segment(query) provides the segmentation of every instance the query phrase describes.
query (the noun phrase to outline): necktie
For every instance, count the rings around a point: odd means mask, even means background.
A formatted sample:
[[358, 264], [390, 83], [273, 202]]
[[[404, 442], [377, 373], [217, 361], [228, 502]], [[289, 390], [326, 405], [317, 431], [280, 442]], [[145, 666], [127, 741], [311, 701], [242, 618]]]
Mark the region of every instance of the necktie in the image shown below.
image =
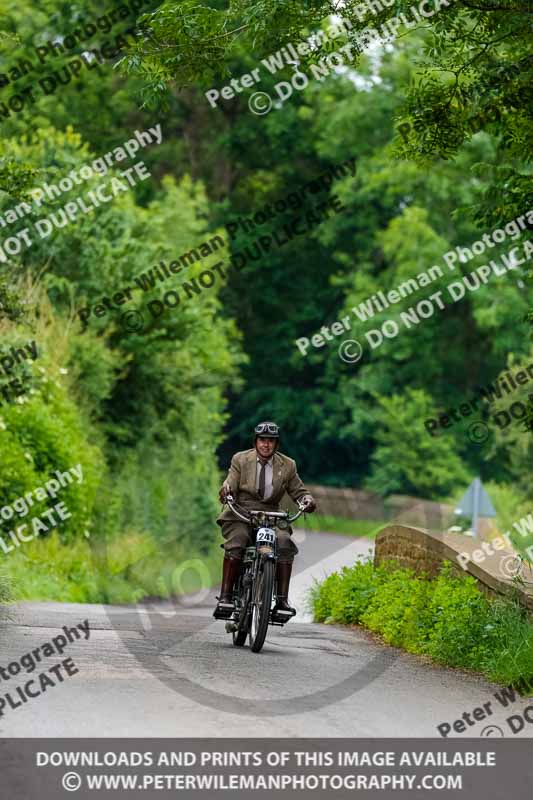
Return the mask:
[[262, 463], [260, 472], [258, 493], [261, 499], [263, 499], [265, 494], [265, 477], [266, 463]]

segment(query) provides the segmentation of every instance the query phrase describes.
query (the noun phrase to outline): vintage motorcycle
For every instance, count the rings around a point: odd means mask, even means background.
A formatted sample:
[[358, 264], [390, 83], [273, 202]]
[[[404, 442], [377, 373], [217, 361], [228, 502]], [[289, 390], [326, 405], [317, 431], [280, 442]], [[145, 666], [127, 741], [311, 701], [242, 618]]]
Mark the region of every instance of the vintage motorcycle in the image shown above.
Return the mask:
[[252, 652], [261, 652], [269, 625], [284, 626], [293, 614], [281, 611], [274, 612], [272, 608], [272, 600], [276, 593], [276, 566], [278, 555], [278, 545], [276, 527], [285, 529], [304, 512], [305, 506], [298, 504], [299, 510], [291, 516], [288, 511], [278, 512], [266, 512], [262, 510], [239, 510], [232, 496], [228, 495], [226, 502], [234, 514], [252, 527], [251, 537], [253, 544], [247, 547], [242, 560], [241, 571], [234, 587], [234, 612], [226, 624], [226, 632], [232, 633], [234, 646], [244, 646], [248, 635]]

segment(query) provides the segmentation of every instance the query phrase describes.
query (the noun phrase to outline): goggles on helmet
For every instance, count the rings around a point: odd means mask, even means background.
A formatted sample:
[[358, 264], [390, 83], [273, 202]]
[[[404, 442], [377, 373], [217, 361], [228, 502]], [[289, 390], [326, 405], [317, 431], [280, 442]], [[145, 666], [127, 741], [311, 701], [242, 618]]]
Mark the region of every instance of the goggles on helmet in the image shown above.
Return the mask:
[[265, 435], [275, 437], [279, 437], [279, 430], [278, 426], [274, 423], [261, 423], [256, 426], [254, 431], [256, 435]]

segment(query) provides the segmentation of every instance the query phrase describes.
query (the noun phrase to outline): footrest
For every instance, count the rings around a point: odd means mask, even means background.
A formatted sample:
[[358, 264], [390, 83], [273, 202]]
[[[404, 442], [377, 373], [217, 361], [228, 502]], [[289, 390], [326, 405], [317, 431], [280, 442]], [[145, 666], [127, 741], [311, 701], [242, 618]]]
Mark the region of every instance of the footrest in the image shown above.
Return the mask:
[[271, 611], [271, 619], [273, 623], [284, 624], [290, 620], [295, 614], [287, 612], [279, 611]]
[[235, 609], [234, 605], [225, 603], [219, 603], [213, 612], [213, 616], [217, 619], [228, 619], [232, 616]]

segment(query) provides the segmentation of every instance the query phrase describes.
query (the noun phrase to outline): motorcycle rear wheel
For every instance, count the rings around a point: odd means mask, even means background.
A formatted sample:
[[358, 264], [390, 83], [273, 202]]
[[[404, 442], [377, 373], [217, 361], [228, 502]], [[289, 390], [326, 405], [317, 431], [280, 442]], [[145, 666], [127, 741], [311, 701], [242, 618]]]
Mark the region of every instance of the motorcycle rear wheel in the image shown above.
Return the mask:
[[232, 633], [234, 646], [241, 647], [245, 644], [250, 628], [250, 615], [249, 611], [250, 593], [249, 587], [243, 594], [242, 601], [243, 604], [241, 612], [239, 616], [238, 629]]
[[258, 653], [262, 648], [265, 640], [269, 622], [274, 580], [274, 562], [270, 559], [263, 562], [262, 570], [259, 573], [256, 580], [252, 611], [252, 617], [250, 629], [250, 645], [252, 652]]
[[248, 637], [248, 632], [246, 628], [242, 629], [240, 627], [237, 631], [233, 632], [233, 642], [234, 646], [242, 647], [246, 643], [247, 635]]

